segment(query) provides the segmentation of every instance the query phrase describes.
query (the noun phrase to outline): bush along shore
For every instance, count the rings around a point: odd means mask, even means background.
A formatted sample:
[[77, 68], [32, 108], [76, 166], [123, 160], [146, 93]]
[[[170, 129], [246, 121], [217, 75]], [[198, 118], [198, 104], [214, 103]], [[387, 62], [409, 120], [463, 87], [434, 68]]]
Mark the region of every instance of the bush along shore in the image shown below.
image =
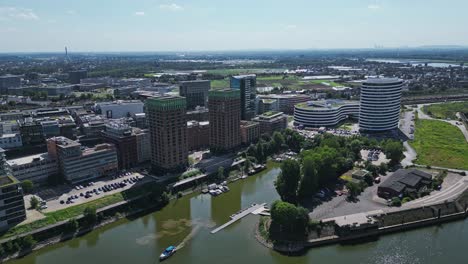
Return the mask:
[[76, 217], [27, 232], [20, 234], [7, 236], [8, 233], [4, 234], [3, 238], [0, 242], [0, 261], [4, 262], [11, 259], [18, 258], [45, 247], [80, 236], [99, 228], [124, 218], [158, 210], [168, 204], [170, 198], [164, 186], [154, 183], [149, 183], [139, 188], [152, 191], [146, 192], [142, 192], [143, 195], [108, 206], [98, 209], [92, 206], [87, 206], [81, 211], [82, 213]]

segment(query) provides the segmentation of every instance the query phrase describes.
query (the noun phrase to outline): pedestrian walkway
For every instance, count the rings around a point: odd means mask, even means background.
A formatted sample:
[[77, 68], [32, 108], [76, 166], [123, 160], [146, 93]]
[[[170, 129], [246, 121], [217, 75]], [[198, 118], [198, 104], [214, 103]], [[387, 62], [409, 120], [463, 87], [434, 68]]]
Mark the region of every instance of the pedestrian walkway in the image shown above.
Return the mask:
[[258, 213], [259, 213], [259, 209], [265, 208], [266, 203], [262, 203], [264, 204], [253, 204], [248, 208], [241, 211], [231, 216], [231, 220], [215, 229], [211, 231], [211, 234], [214, 234], [223, 229], [227, 227], [237, 221], [250, 214], [255, 212]]

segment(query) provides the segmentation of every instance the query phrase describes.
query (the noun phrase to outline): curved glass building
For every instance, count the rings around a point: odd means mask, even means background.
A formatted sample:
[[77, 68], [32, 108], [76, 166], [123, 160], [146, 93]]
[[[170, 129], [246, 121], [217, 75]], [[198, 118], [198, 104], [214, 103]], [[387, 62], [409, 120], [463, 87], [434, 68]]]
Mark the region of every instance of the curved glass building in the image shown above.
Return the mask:
[[360, 103], [359, 124], [360, 130], [364, 132], [384, 132], [396, 129], [398, 128], [401, 102], [401, 96], [403, 84], [403, 80], [396, 78], [368, 78], [363, 84], [362, 82]]
[[340, 122], [349, 118], [357, 118], [359, 113], [359, 101], [325, 100], [319, 101], [311, 101], [304, 103], [296, 104], [294, 110], [294, 121], [296, 125], [302, 125], [306, 127], [329, 127], [337, 125]]

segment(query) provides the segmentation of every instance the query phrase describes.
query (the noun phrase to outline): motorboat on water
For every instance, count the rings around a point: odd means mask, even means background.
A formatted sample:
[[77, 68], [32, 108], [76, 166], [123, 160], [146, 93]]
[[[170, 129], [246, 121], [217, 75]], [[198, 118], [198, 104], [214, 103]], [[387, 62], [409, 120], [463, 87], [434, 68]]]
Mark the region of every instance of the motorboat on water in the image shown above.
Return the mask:
[[160, 258], [161, 261], [166, 259], [173, 255], [176, 251], [176, 247], [174, 246], [170, 246], [168, 247], [161, 253]]

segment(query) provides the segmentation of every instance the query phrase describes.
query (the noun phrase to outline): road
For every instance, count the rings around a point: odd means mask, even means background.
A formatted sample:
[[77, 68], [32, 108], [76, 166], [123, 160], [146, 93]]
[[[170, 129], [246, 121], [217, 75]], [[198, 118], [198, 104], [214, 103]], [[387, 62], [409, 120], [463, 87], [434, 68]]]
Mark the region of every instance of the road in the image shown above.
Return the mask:
[[404, 152], [405, 157], [401, 162], [402, 166], [404, 167], [414, 165], [413, 161], [417, 158], [417, 154], [413, 147], [411, 147], [407, 140], [404, 143], [403, 141], [403, 146], [404, 146], [406, 150]]
[[417, 199], [404, 204], [402, 207], [406, 207], [411, 208], [431, 205], [434, 204], [439, 204], [446, 201], [451, 201], [459, 197], [464, 191], [468, 189], [468, 179], [462, 176], [453, 173], [449, 173], [444, 180], [441, 191], [434, 191], [429, 195], [422, 198]]

